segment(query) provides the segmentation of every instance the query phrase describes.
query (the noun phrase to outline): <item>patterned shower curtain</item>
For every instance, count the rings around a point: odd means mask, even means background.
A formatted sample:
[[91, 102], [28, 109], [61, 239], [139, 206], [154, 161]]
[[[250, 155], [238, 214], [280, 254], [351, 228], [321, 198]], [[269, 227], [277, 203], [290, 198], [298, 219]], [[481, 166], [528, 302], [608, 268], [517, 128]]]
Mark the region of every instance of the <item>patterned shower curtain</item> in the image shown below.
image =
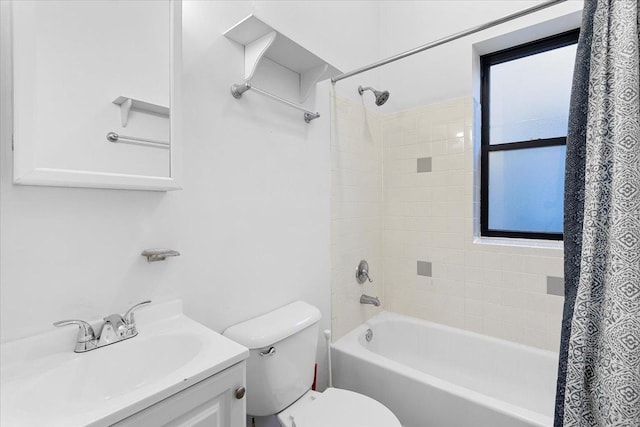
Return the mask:
[[585, 0], [582, 26], [575, 67], [567, 145], [564, 234], [565, 256], [565, 302], [556, 401], [555, 426], [640, 426], [640, 5], [639, 0]]

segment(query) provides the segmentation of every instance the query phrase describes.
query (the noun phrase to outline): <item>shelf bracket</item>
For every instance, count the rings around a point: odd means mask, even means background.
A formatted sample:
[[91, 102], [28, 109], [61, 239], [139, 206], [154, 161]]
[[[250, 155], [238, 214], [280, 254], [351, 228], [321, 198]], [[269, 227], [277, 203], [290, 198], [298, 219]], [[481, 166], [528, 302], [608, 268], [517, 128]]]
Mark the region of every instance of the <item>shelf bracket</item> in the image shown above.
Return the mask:
[[301, 102], [304, 102], [309, 97], [311, 90], [315, 88], [315, 86], [319, 80], [325, 73], [328, 69], [328, 64], [323, 64], [311, 69], [300, 75], [300, 90]]
[[245, 46], [245, 80], [250, 80], [253, 76], [258, 64], [268, 49], [273, 43], [276, 37], [276, 32], [273, 31], [250, 43]]
[[122, 127], [127, 127], [130, 112], [132, 109], [152, 114], [169, 117], [170, 115], [170, 111], [169, 107], [164, 106], [143, 101], [136, 99], [123, 96], [120, 96], [111, 102], [120, 106]]
[[134, 101], [130, 98], [129, 98], [120, 104], [122, 126], [127, 127], [129, 115], [133, 102]]

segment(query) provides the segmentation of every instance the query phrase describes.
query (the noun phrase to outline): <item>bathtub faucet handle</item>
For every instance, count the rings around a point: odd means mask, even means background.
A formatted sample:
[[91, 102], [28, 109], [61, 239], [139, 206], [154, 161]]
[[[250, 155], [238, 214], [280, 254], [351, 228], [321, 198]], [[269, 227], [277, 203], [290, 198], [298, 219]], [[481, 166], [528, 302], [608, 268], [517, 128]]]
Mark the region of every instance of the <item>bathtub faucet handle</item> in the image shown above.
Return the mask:
[[366, 260], [361, 260], [357, 268], [356, 273], [356, 278], [358, 283], [361, 284], [365, 283], [368, 279], [369, 282], [373, 282], [368, 273], [369, 272], [369, 268], [368, 264]]

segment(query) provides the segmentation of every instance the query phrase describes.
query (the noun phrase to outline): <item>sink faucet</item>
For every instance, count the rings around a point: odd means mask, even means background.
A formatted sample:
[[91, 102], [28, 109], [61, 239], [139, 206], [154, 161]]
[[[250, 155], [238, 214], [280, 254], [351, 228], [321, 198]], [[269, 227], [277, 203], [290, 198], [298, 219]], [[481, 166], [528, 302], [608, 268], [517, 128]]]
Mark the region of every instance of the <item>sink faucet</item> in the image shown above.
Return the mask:
[[374, 297], [363, 294], [360, 299], [360, 303], [363, 304], [371, 304], [377, 307], [380, 306], [380, 301], [378, 297]]
[[74, 351], [77, 353], [81, 353], [134, 337], [138, 334], [135, 322], [134, 311], [141, 306], [152, 303], [148, 300], [135, 305], [132, 307], [122, 316], [118, 314], [112, 314], [104, 318], [104, 321], [100, 328], [97, 335], [90, 324], [81, 320], [66, 320], [55, 322], [53, 325], [57, 327], [72, 325], [79, 325], [79, 330]]

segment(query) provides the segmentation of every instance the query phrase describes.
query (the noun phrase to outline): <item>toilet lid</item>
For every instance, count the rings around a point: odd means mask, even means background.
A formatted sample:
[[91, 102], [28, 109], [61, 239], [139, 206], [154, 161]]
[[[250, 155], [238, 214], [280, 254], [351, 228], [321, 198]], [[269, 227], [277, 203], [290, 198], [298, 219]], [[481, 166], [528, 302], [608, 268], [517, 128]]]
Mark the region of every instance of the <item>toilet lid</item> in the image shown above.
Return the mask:
[[390, 410], [376, 400], [358, 393], [336, 388], [328, 388], [323, 393], [309, 392], [304, 395], [293, 404], [277, 415], [281, 424], [286, 427], [401, 427], [400, 422]]

